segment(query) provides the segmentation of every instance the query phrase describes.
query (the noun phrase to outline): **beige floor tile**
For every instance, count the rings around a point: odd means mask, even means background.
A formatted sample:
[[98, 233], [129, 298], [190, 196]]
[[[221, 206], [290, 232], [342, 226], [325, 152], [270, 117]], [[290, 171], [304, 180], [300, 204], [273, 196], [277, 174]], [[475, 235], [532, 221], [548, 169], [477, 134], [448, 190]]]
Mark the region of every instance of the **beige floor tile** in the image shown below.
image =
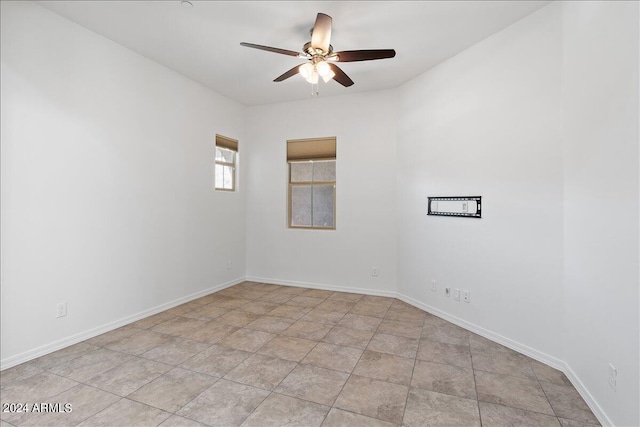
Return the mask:
[[269, 302], [278, 304], [282, 304], [293, 298], [293, 295], [289, 294], [279, 293], [274, 292], [270, 292], [261, 298], [261, 300]]
[[363, 353], [354, 370], [353, 374], [370, 378], [406, 385], [410, 385], [415, 360], [410, 358], [405, 358], [383, 353], [380, 353], [367, 350]]
[[251, 302], [251, 300], [242, 298], [229, 297], [225, 297], [213, 301], [209, 304], [216, 306], [224, 308], [231, 309], [230, 310], [239, 308]]
[[309, 312], [313, 308], [307, 307], [303, 307], [284, 304], [268, 313], [271, 316], [275, 316], [287, 318], [297, 320], [301, 318]]
[[433, 341], [437, 341], [450, 344], [469, 346], [469, 332], [455, 325], [449, 323], [439, 324], [425, 324], [423, 328], [422, 337]]
[[339, 372], [310, 365], [298, 365], [280, 384], [275, 391], [279, 393], [309, 401], [323, 405], [331, 406], [342, 389], [343, 386], [349, 377], [347, 373]]
[[131, 335], [105, 345], [105, 348], [120, 352], [128, 353], [134, 355], [139, 355], [150, 349], [155, 347], [165, 342], [171, 338], [171, 336], [150, 330], [140, 330], [138, 333]]
[[362, 349], [366, 348], [374, 333], [373, 331], [366, 331], [344, 327], [335, 326], [322, 340], [324, 342]]
[[218, 377], [222, 377], [233, 369], [246, 359], [251, 356], [251, 353], [215, 344], [181, 364], [181, 367], [209, 375]]
[[302, 296], [296, 296], [285, 303], [285, 304], [288, 305], [298, 306], [310, 308], [315, 308], [325, 300], [321, 298], [308, 297]]
[[421, 335], [422, 330], [422, 326], [411, 323], [385, 319], [380, 324], [377, 330], [377, 332], [386, 334], [402, 336], [408, 338], [419, 339]]
[[368, 378], [351, 375], [335, 402], [334, 406], [337, 408], [397, 424], [402, 423], [403, 415], [408, 391], [408, 387], [402, 385], [385, 382]]
[[365, 316], [354, 314], [346, 314], [338, 324], [339, 326], [368, 331], [375, 331], [381, 323], [382, 319], [370, 316]]
[[128, 398], [168, 412], [175, 412], [195, 398], [201, 393], [216, 382], [218, 378], [180, 368], [174, 368], [174, 369], [155, 379], [137, 390], [128, 396]]
[[296, 367], [296, 363], [275, 357], [258, 354], [254, 354], [239, 365], [225, 376], [225, 379], [268, 390], [272, 390]]
[[86, 354], [90, 353], [99, 349], [99, 347], [83, 342], [78, 343], [62, 349], [46, 355], [29, 362], [32, 366], [39, 369], [46, 370], [53, 367]]
[[330, 296], [327, 298], [330, 300], [336, 300], [348, 302], [352, 302], [354, 303], [359, 301], [363, 296], [362, 294], [353, 293], [339, 292], [335, 292]]
[[356, 303], [349, 301], [337, 300], [327, 299], [317, 307], [319, 309], [332, 312], [336, 312], [345, 314], [353, 308]]
[[322, 427], [395, 427], [399, 425], [395, 424], [346, 411], [341, 410], [334, 407], [330, 411], [322, 425]]
[[243, 327], [261, 317], [260, 315], [252, 313], [242, 311], [238, 310], [234, 310], [223, 315], [217, 318], [216, 317], [216, 321], [233, 326], [239, 327]]
[[538, 380], [560, 385], [572, 386], [570, 380], [566, 377], [564, 373], [547, 365], [532, 359], [529, 359], [529, 363], [535, 374]]
[[272, 292], [274, 293], [278, 293], [291, 295], [295, 296], [300, 294], [308, 290], [307, 288], [299, 287], [288, 286], [284, 286], [279, 289], [278, 289]]
[[47, 403], [56, 404], [60, 404], [62, 408], [67, 404], [71, 405], [70, 412], [34, 412], [23, 414], [22, 420], [8, 420], [14, 421], [16, 425], [25, 426], [35, 426], [42, 427], [49, 426], [53, 427], [74, 426], [120, 400], [119, 396], [84, 385], [79, 385], [46, 400]]
[[313, 322], [309, 322], [300, 320], [290, 326], [290, 327], [281, 333], [283, 334], [281, 335], [307, 339], [313, 341], [318, 341], [325, 337], [332, 327], [329, 325]]
[[478, 396], [478, 400], [490, 403], [498, 404], [531, 411], [551, 415], [555, 415], [544, 393], [537, 380], [531, 380], [524, 378], [486, 372], [475, 370], [476, 389]]
[[350, 311], [351, 314], [354, 314], [368, 316], [383, 318], [389, 309], [383, 305], [365, 302], [360, 301], [356, 304], [353, 307]]
[[263, 301], [252, 301], [246, 304], [239, 308], [239, 310], [255, 314], [262, 315], [266, 314], [270, 312], [279, 306], [279, 304]]
[[[78, 385], [78, 382], [47, 372], [39, 372], [22, 378], [18, 381], [12, 382], [4, 386], [0, 395], [0, 400], [2, 404], [9, 403], [25, 403], [32, 404], [38, 402], [45, 402], [47, 399], [57, 395]], [[6, 413], [2, 413], [2, 417], [6, 418]]]
[[437, 341], [433, 341], [429, 339], [421, 339], [416, 358], [422, 360], [441, 363], [445, 363], [466, 368], [472, 368], [472, 361], [469, 346], [444, 343]]
[[403, 357], [415, 358], [418, 347], [418, 340], [394, 335], [376, 333], [372, 338], [367, 348], [369, 350], [378, 352], [391, 354]]
[[275, 393], [266, 398], [246, 420], [242, 425], [244, 427], [316, 427], [321, 425], [329, 409], [328, 407]]
[[[508, 352], [512, 350], [504, 346], [476, 334], [469, 332], [467, 332], [470, 347], [474, 352], [483, 351], [503, 351]], [[452, 325], [445, 323], [440, 326], [446, 328], [452, 328]], [[461, 330], [460, 333], [464, 333]]]
[[241, 298], [251, 300], [253, 301], [258, 300], [263, 300], [263, 299], [269, 292], [253, 290], [241, 290], [236, 293], [235, 297], [237, 298]]
[[89, 379], [118, 365], [132, 359], [134, 356], [102, 348], [93, 352], [88, 353], [64, 363], [51, 368], [50, 371], [56, 374], [70, 378], [80, 382], [85, 382]]
[[270, 316], [262, 316], [254, 321], [245, 326], [247, 328], [266, 332], [275, 333], [279, 333], [285, 330], [295, 322], [293, 319], [281, 318], [283, 317]]
[[422, 324], [425, 318], [424, 312], [419, 312], [407, 310], [400, 309], [394, 310], [392, 306], [385, 314], [385, 319], [407, 322], [419, 324]]
[[176, 315], [178, 316], [190, 311], [192, 311], [200, 307], [202, 304], [197, 302], [191, 301], [190, 302], [179, 305], [168, 310], [166, 311], [170, 314]]
[[[247, 281], [189, 302], [29, 362], [0, 372], [0, 394], [2, 401], [36, 401], [73, 403], [73, 413], [2, 414], [2, 427], [12, 424], [45, 426], [88, 425], [130, 425], [197, 426], [213, 425], [304, 426], [384, 426], [479, 425], [481, 415], [485, 426], [515, 425], [585, 427], [598, 426], [597, 420], [563, 373], [401, 301], [391, 298], [259, 283]], [[90, 382], [111, 392], [79, 383]]]
[[323, 290], [319, 289], [308, 289], [300, 294], [300, 296], [318, 298], [325, 299], [331, 296], [334, 292], [334, 291]]
[[122, 399], [81, 423], [80, 426], [85, 427], [103, 427], [126, 426], [157, 426], [172, 415], [170, 413], [136, 402], [126, 399]]
[[482, 425], [484, 427], [506, 427], [510, 426], [551, 427], [560, 427], [560, 424], [555, 416], [540, 414], [538, 413], [485, 402], [479, 402]]
[[217, 343], [218, 342], [239, 329], [239, 327], [230, 325], [213, 320], [206, 323], [200, 327], [182, 335], [183, 338], [204, 342], [211, 344]]
[[522, 377], [534, 380], [536, 376], [529, 362], [531, 359], [523, 355], [509, 349], [501, 350], [479, 350], [472, 348], [471, 351], [473, 358], [473, 365], [474, 369], [490, 372]]
[[150, 329], [154, 331], [171, 335], [180, 335], [184, 334], [201, 327], [208, 322], [206, 321], [179, 316], [162, 323], [155, 326]]
[[602, 425], [600, 424], [588, 424], [583, 422], [561, 418], [559, 417], [558, 419], [562, 427], [599, 427]]
[[473, 370], [456, 366], [419, 360], [416, 360], [411, 386], [413, 387], [435, 391], [440, 393], [447, 394], [470, 399], [476, 399], [475, 383]]
[[17, 382], [34, 375], [43, 373], [45, 371], [38, 367], [36, 362], [38, 359], [33, 361], [29, 361], [13, 367], [0, 371], [0, 390], [4, 390], [4, 388]]
[[157, 346], [143, 353], [140, 357], [171, 365], [178, 365], [200, 352], [209, 347], [209, 344], [193, 340], [190, 340], [179, 337], [171, 337], [171, 338]]
[[224, 380], [220, 380], [206, 390], [195, 399], [178, 411], [177, 415], [198, 421], [205, 424], [219, 426], [237, 426], [241, 424], [269, 394], [270, 392], [256, 388]]
[[547, 382], [539, 381], [557, 416], [563, 418], [577, 421], [589, 424], [598, 424], [598, 421], [580, 395], [573, 386], [559, 385]]
[[176, 317], [176, 316], [166, 311], [164, 311], [137, 321], [128, 325], [130, 326], [142, 329], [148, 329], [159, 324]]
[[390, 307], [393, 302], [393, 298], [377, 296], [369, 295], [364, 295], [360, 300], [360, 301], [370, 303], [378, 304], [386, 306], [387, 308]]
[[343, 318], [345, 314], [341, 312], [336, 312], [328, 311], [317, 308], [311, 311], [301, 318], [301, 320], [326, 324], [331, 325], [335, 325]]
[[350, 374], [364, 351], [355, 348], [323, 343], [318, 343], [300, 363], [307, 364], [348, 373]]
[[126, 396], [170, 370], [171, 366], [153, 361], [139, 358], [134, 358], [95, 376], [86, 381], [87, 384], [120, 396]]
[[268, 342], [277, 336], [271, 333], [261, 331], [257, 331], [250, 329], [242, 328], [223, 339], [218, 343], [221, 345], [250, 352], [254, 352], [261, 348]]
[[159, 426], [162, 427], [207, 427], [206, 425], [193, 420], [188, 419], [177, 415], [173, 415], [170, 417]]
[[113, 342], [117, 341], [121, 339], [140, 332], [140, 329], [128, 325], [123, 327], [107, 332], [84, 341], [85, 343], [103, 347]]
[[465, 399], [457, 397], [426, 390], [412, 388], [409, 393], [404, 419], [403, 425], [407, 427], [440, 426], [462, 426], [469, 427], [481, 425], [478, 410], [478, 405], [475, 400]]
[[208, 321], [217, 318], [231, 310], [213, 305], [208, 304], [200, 306], [195, 309], [186, 311], [180, 314], [182, 315], [180, 316], [198, 319]]
[[298, 362], [302, 360], [311, 350], [317, 343], [314, 341], [304, 339], [285, 336], [278, 336], [264, 345], [264, 346], [257, 351], [258, 353], [276, 357], [287, 360]]

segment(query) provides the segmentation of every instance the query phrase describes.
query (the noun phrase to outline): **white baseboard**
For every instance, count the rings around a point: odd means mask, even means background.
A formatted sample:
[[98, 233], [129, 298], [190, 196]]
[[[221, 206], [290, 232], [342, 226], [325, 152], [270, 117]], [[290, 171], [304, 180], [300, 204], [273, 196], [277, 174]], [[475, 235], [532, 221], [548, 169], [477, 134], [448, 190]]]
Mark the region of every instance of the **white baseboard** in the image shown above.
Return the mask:
[[592, 411], [602, 426], [612, 426], [613, 424], [609, 418], [568, 364], [564, 361], [521, 343], [505, 337], [472, 323], [464, 320], [428, 305], [405, 295], [398, 293], [395, 297], [405, 302], [472, 332], [527, 356], [561, 371], [564, 373]]
[[398, 293], [394, 291], [390, 291], [367, 289], [359, 288], [355, 287], [339, 286], [330, 285], [306, 282], [293, 281], [249, 276], [245, 280], [255, 282], [289, 286], [298, 287], [345, 292], [357, 293], [376, 296], [382, 296], [395, 298]]
[[612, 422], [575, 373], [567, 363], [559, 359], [521, 343], [505, 337], [421, 302], [398, 292], [329, 285], [249, 276], [224, 283], [166, 303], [121, 319], [19, 354], [0, 361], [0, 371], [85, 340], [179, 305], [242, 282], [246, 280], [255, 282], [307, 288], [357, 293], [396, 298], [472, 332], [562, 371], [582, 397], [603, 426], [613, 426]]
[[4, 370], [9, 368], [80, 342], [123, 326], [166, 310], [209, 294], [243, 282], [246, 279], [243, 277], [218, 285], [209, 288], [174, 300], [117, 320], [109, 323], [53, 342], [13, 356], [0, 360], [0, 370]]

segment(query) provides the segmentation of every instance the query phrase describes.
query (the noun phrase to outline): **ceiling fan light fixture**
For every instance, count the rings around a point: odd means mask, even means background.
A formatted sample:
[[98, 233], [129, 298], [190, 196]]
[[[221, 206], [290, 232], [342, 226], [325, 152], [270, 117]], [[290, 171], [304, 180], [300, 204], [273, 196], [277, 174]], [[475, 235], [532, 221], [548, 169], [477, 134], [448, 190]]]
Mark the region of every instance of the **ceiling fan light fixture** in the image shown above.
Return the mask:
[[314, 68], [312, 64], [310, 63], [305, 63], [299, 67], [299, 72], [301, 76], [307, 80], [309, 80], [310, 76], [313, 74]]
[[322, 76], [323, 81], [326, 83], [328, 82], [335, 77], [335, 73], [331, 70], [329, 70], [329, 72]]
[[316, 64], [316, 68], [319, 75], [324, 78], [327, 75], [331, 72], [331, 69], [328, 63], [324, 61], [321, 61]]

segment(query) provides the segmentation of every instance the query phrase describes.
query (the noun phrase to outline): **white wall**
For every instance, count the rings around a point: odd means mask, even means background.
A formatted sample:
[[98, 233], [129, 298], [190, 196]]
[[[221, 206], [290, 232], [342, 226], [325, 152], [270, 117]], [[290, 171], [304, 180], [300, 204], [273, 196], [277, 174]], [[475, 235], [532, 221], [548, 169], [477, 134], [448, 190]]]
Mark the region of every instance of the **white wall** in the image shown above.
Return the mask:
[[[561, 323], [562, 277], [562, 168], [560, 81], [560, 16], [555, 8], [547, 7], [474, 46], [401, 87], [398, 146], [399, 289], [401, 293], [436, 309], [548, 354], [560, 354], [559, 336], [551, 332]], [[427, 217], [427, 196], [483, 196], [483, 219]], [[444, 296], [444, 286], [471, 291], [471, 303], [458, 302]], [[430, 291], [432, 278], [438, 282], [437, 294]]]
[[[137, 314], [245, 276], [245, 188], [241, 178], [239, 194], [214, 193], [212, 162], [216, 132], [239, 139], [242, 152], [244, 107], [75, 24], [31, 2], [2, 2], [1, 6], [2, 214], [2, 366], [9, 366]], [[55, 319], [57, 302], [68, 302], [68, 316]], [[225, 260], [233, 260], [233, 269], [226, 271]]]
[[[401, 87], [398, 132], [398, 285], [400, 294], [422, 306], [565, 370], [602, 421], [616, 425], [638, 425], [639, 377], [638, 245], [639, 241], [638, 92], [638, 2], [565, 2], [555, 3], [501, 31]], [[483, 195], [483, 216], [482, 220], [426, 217], [426, 198], [430, 195]], [[443, 296], [444, 285], [471, 290], [472, 304], [459, 303]], [[607, 362], [617, 366], [619, 378], [615, 393], [607, 384]], [[438, 280], [438, 294], [430, 292], [431, 278]]]
[[[640, 425], [640, 379], [639, 324], [638, 225], [639, 133], [638, 85], [639, 36], [638, 2], [568, 2], [564, 4], [563, 27], [564, 193], [565, 297], [563, 308], [565, 328], [565, 360], [606, 413], [615, 426]], [[608, 363], [612, 363], [618, 370], [617, 391], [607, 385]]]
[[[248, 146], [245, 165], [249, 171], [248, 183], [247, 230], [247, 277], [254, 279], [279, 283], [304, 284], [314, 286], [351, 288], [381, 294], [393, 293], [396, 288], [396, 232], [395, 209], [396, 157], [396, 96], [394, 90], [327, 98], [320, 97], [303, 101], [248, 108], [246, 136]], [[287, 229], [287, 182], [286, 140], [327, 136], [337, 136], [336, 231]], [[371, 277], [372, 266], [379, 269], [379, 277]]]

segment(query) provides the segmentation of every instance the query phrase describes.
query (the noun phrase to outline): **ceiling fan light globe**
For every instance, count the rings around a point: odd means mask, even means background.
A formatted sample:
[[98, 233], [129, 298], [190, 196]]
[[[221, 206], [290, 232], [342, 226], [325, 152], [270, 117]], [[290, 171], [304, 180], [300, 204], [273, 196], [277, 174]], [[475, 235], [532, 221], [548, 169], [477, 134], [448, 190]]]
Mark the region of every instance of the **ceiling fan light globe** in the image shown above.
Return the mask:
[[324, 61], [320, 61], [316, 66], [317, 71], [320, 76], [324, 78], [324, 76], [328, 75], [331, 71], [330, 67], [328, 63]]
[[326, 83], [332, 79], [335, 75], [335, 73], [331, 70], [329, 70], [329, 72], [322, 76], [323, 81]]
[[299, 73], [300, 73], [302, 77], [308, 80], [313, 73], [314, 69], [313, 70], [313, 65], [310, 63], [305, 63], [299, 67]]

